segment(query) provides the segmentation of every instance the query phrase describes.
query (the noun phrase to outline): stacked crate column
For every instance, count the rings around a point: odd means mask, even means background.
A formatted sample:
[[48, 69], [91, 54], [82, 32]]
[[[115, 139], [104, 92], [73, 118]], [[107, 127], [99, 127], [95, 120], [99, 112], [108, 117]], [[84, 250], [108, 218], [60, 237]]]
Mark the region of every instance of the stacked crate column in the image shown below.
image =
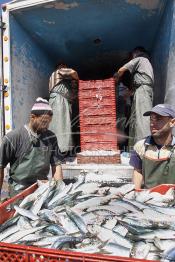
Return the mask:
[[116, 117], [116, 109], [115, 86], [115, 82], [113, 78], [110, 79], [85, 81], [79, 80], [79, 98], [80, 120], [80, 130], [81, 134], [80, 137], [81, 147], [81, 151], [90, 150], [90, 151], [99, 150], [117, 150], [117, 140]]

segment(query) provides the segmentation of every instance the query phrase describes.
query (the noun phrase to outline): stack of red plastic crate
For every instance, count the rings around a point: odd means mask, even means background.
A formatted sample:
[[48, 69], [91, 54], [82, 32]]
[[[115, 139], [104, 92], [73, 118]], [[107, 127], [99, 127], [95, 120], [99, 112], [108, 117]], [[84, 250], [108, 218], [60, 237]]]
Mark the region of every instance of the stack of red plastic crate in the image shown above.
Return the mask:
[[[109, 78], [111, 79], [85, 81], [79, 80], [79, 99], [80, 121], [80, 131], [81, 133], [80, 137], [81, 147], [81, 151], [85, 151], [87, 150], [91, 151], [98, 150], [112, 150], [117, 152], [117, 140], [116, 117], [116, 105], [115, 86], [115, 82], [113, 78]], [[120, 156], [117, 157], [117, 162], [120, 162]]]

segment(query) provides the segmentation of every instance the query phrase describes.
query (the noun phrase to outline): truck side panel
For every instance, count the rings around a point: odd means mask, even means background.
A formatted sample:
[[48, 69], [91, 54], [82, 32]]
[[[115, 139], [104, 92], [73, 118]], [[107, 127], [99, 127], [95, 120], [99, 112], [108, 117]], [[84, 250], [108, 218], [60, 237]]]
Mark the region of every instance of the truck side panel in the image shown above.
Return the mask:
[[173, 9], [174, 1], [168, 1], [160, 23], [158, 32], [157, 32], [154, 46], [153, 55], [153, 63], [155, 75], [155, 86], [154, 99], [156, 104], [159, 103], [163, 103], [165, 95], [167, 82], [167, 75], [169, 68], [168, 69], [168, 64], [170, 49], [171, 34], [172, 30]]
[[53, 68], [52, 64], [47, 54], [40, 47], [35, 41], [22, 27], [17, 21], [14, 16], [10, 15], [10, 23], [11, 45], [11, 79], [12, 109], [13, 128], [19, 127], [26, 122], [34, 100], [39, 96], [48, 97], [48, 82], [50, 73]]

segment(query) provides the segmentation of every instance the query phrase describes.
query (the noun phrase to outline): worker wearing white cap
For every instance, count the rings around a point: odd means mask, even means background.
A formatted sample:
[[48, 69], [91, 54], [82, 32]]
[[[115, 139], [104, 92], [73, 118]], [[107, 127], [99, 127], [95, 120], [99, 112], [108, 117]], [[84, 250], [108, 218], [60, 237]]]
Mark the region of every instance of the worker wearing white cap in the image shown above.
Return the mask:
[[4, 169], [10, 162], [9, 185], [9, 191], [11, 197], [15, 195], [26, 188], [34, 183], [38, 180], [46, 180], [51, 166], [52, 168], [52, 174], [55, 180], [62, 180], [61, 158], [55, 134], [49, 130], [48, 131], [49, 124], [51, 121], [53, 113], [51, 108], [47, 100], [41, 98], [37, 98], [36, 101], [31, 110], [29, 123], [21, 128], [12, 131], [5, 135], [2, 141], [0, 149], [0, 192], [1, 190], [4, 177]]

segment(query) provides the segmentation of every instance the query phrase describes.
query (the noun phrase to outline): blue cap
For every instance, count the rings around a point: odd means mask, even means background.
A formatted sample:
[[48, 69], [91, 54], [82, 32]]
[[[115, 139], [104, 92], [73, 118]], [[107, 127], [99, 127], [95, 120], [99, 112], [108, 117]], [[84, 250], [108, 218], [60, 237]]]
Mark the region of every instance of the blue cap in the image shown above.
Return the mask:
[[151, 113], [155, 113], [162, 116], [168, 116], [174, 118], [175, 118], [175, 109], [173, 108], [174, 107], [168, 104], [159, 104], [157, 105], [151, 109], [151, 110], [144, 113], [143, 116], [150, 116]]

